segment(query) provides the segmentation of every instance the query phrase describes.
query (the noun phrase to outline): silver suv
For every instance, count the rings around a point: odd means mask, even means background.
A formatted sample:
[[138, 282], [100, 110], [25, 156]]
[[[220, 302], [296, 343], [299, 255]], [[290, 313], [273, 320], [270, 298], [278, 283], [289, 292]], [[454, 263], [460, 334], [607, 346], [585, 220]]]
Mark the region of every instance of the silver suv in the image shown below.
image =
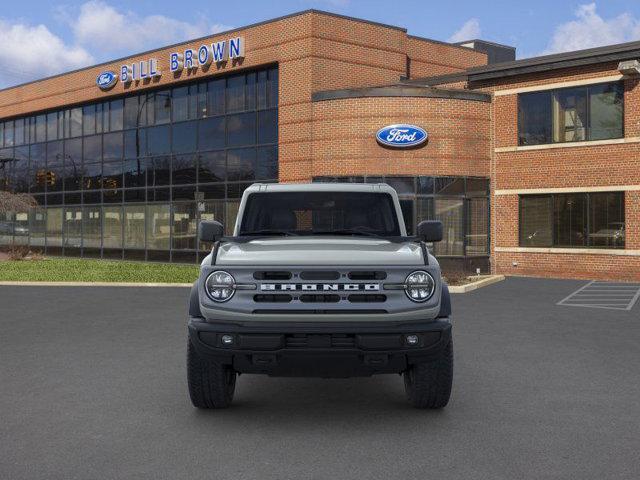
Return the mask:
[[442, 281], [439, 264], [429, 252], [427, 244], [442, 240], [442, 223], [427, 220], [418, 225], [418, 237], [407, 236], [396, 191], [385, 184], [254, 184], [243, 193], [233, 236], [223, 237], [223, 225], [214, 221], [199, 223], [200, 241], [212, 242], [212, 252], [202, 262], [200, 276], [192, 288], [189, 308], [188, 383], [192, 403], [199, 408], [224, 408], [232, 402], [237, 373], [256, 373], [277, 376], [350, 377], [386, 373], [402, 373], [409, 402], [420, 408], [442, 408], [448, 403], [452, 386], [453, 359], [449, 291]]

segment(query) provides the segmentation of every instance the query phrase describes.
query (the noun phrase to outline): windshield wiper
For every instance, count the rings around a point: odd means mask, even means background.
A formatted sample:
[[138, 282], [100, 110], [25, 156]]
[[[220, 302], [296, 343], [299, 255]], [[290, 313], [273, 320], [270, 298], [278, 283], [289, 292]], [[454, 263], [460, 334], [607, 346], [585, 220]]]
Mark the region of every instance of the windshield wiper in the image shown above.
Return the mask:
[[323, 235], [359, 235], [376, 238], [385, 238], [385, 236], [380, 234], [374, 233], [365, 229], [354, 228], [352, 229], [340, 229], [321, 231], [313, 231], [312, 234]]
[[245, 232], [241, 232], [239, 236], [253, 236], [268, 235], [291, 236], [298, 236], [297, 233], [285, 230], [269, 229], [263, 229], [259, 230]]

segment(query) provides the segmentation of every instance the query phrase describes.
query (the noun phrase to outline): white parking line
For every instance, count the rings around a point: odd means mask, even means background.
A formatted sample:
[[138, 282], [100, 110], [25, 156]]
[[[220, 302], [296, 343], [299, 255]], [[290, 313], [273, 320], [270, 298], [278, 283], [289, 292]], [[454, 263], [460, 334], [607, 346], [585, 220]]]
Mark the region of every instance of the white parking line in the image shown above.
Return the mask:
[[557, 303], [560, 306], [568, 306], [592, 308], [600, 308], [630, 311], [640, 298], [640, 284], [618, 283], [611, 283], [596, 281], [591, 281]]

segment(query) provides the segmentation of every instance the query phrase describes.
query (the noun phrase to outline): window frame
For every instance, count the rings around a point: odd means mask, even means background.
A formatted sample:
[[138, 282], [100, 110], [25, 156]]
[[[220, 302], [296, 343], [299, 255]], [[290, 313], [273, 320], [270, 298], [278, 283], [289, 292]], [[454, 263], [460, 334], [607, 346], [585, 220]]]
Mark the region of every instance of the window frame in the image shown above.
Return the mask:
[[[572, 250], [578, 249], [605, 250], [609, 249], [622, 250], [627, 250], [626, 219], [626, 199], [625, 191], [583, 192], [576, 192], [559, 193], [541, 194], [522, 194], [518, 195], [518, 246], [521, 248], [552, 248]], [[623, 246], [593, 246], [589, 237], [592, 225], [591, 210], [592, 197], [599, 194], [617, 194], [621, 199], [620, 206], [624, 221], [625, 227], [624, 243]], [[557, 232], [556, 223], [556, 202], [558, 197], [569, 195], [583, 195], [586, 200], [585, 214], [586, 218], [585, 229], [586, 233], [586, 244], [573, 246], [559, 245], [556, 244]], [[551, 242], [547, 245], [538, 245], [534, 246], [522, 244], [523, 224], [522, 218], [523, 198], [551, 198], [551, 230], [550, 234]]]
[[[625, 138], [626, 132], [625, 112], [626, 110], [625, 85], [623, 80], [616, 80], [618, 81], [598, 82], [598, 83], [532, 91], [517, 94], [517, 147], [523, 147], [549, 145], [557, 145], [575, 143], [613, 140]], [[553, 141], [554, 124], [553, 105], [554, 98], [558, 93], [576, 89], [586, 89], [586, 111], [587, 125], [585, 128], [585, 140], [571, 140]], [[604, 85], [617, 85], [621, 91], [621, 135], [619, 136], [605, 138], [591, 139], [592, 120], [591, 115], [591, 92], [594, 87], [600, 87]], [[533, 143], [522, 143], [523, 131], [522, 133], [521, 111], [522, 99], [528, 95], [540, 94], [541, 93], [548, 93], [549, 95], [551, 117], [550, 120], [551, 129], [549, 142]]]

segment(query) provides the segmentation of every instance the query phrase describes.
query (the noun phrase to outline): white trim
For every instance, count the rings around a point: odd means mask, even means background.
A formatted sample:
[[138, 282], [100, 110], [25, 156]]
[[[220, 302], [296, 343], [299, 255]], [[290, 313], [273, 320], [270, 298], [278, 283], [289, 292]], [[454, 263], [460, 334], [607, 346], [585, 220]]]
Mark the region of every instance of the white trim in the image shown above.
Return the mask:
[[514, 195], [537, 194], [568, 193], [581, 193], [604, 192], [636, 191], [640, 191], [640, 185], [613, 185], [609, 186], [576, 187], [537, 188], [533, 189], [503, 189], [494, 191], [494, 196], [503, 195]]
[[567, 148], [584, 147], [610, 145], [633, 143], [640, 143], [640, 137], [627, 137], [615, 139], [572, 142], [555, 143], [536, 145], [497, 147], [493, 151], [497, 153], [526, 151], [535, 150], [541, 150], [563, 148]]
[[494, 250], [499, 253], [534, 253], [557, 254], [597, 255], [628, 256], [635, 256], [640, 257], [640, 250], [610, 249], [569, 248], [555, 248], [533, 247], [495, 247]]
[[608, 82], [619, 81], [623, 79], [625, 75], [619, 74], [607, 76], [583, 79], [579, 80], [560, 82], [556, 82], [548, 84], [523, 87], [502, 90], [498, 90], [493, 93], [494, 96], [502, 96], [528, 92], [544, 91], [553, 89], [570, 87], [588, 85]]

